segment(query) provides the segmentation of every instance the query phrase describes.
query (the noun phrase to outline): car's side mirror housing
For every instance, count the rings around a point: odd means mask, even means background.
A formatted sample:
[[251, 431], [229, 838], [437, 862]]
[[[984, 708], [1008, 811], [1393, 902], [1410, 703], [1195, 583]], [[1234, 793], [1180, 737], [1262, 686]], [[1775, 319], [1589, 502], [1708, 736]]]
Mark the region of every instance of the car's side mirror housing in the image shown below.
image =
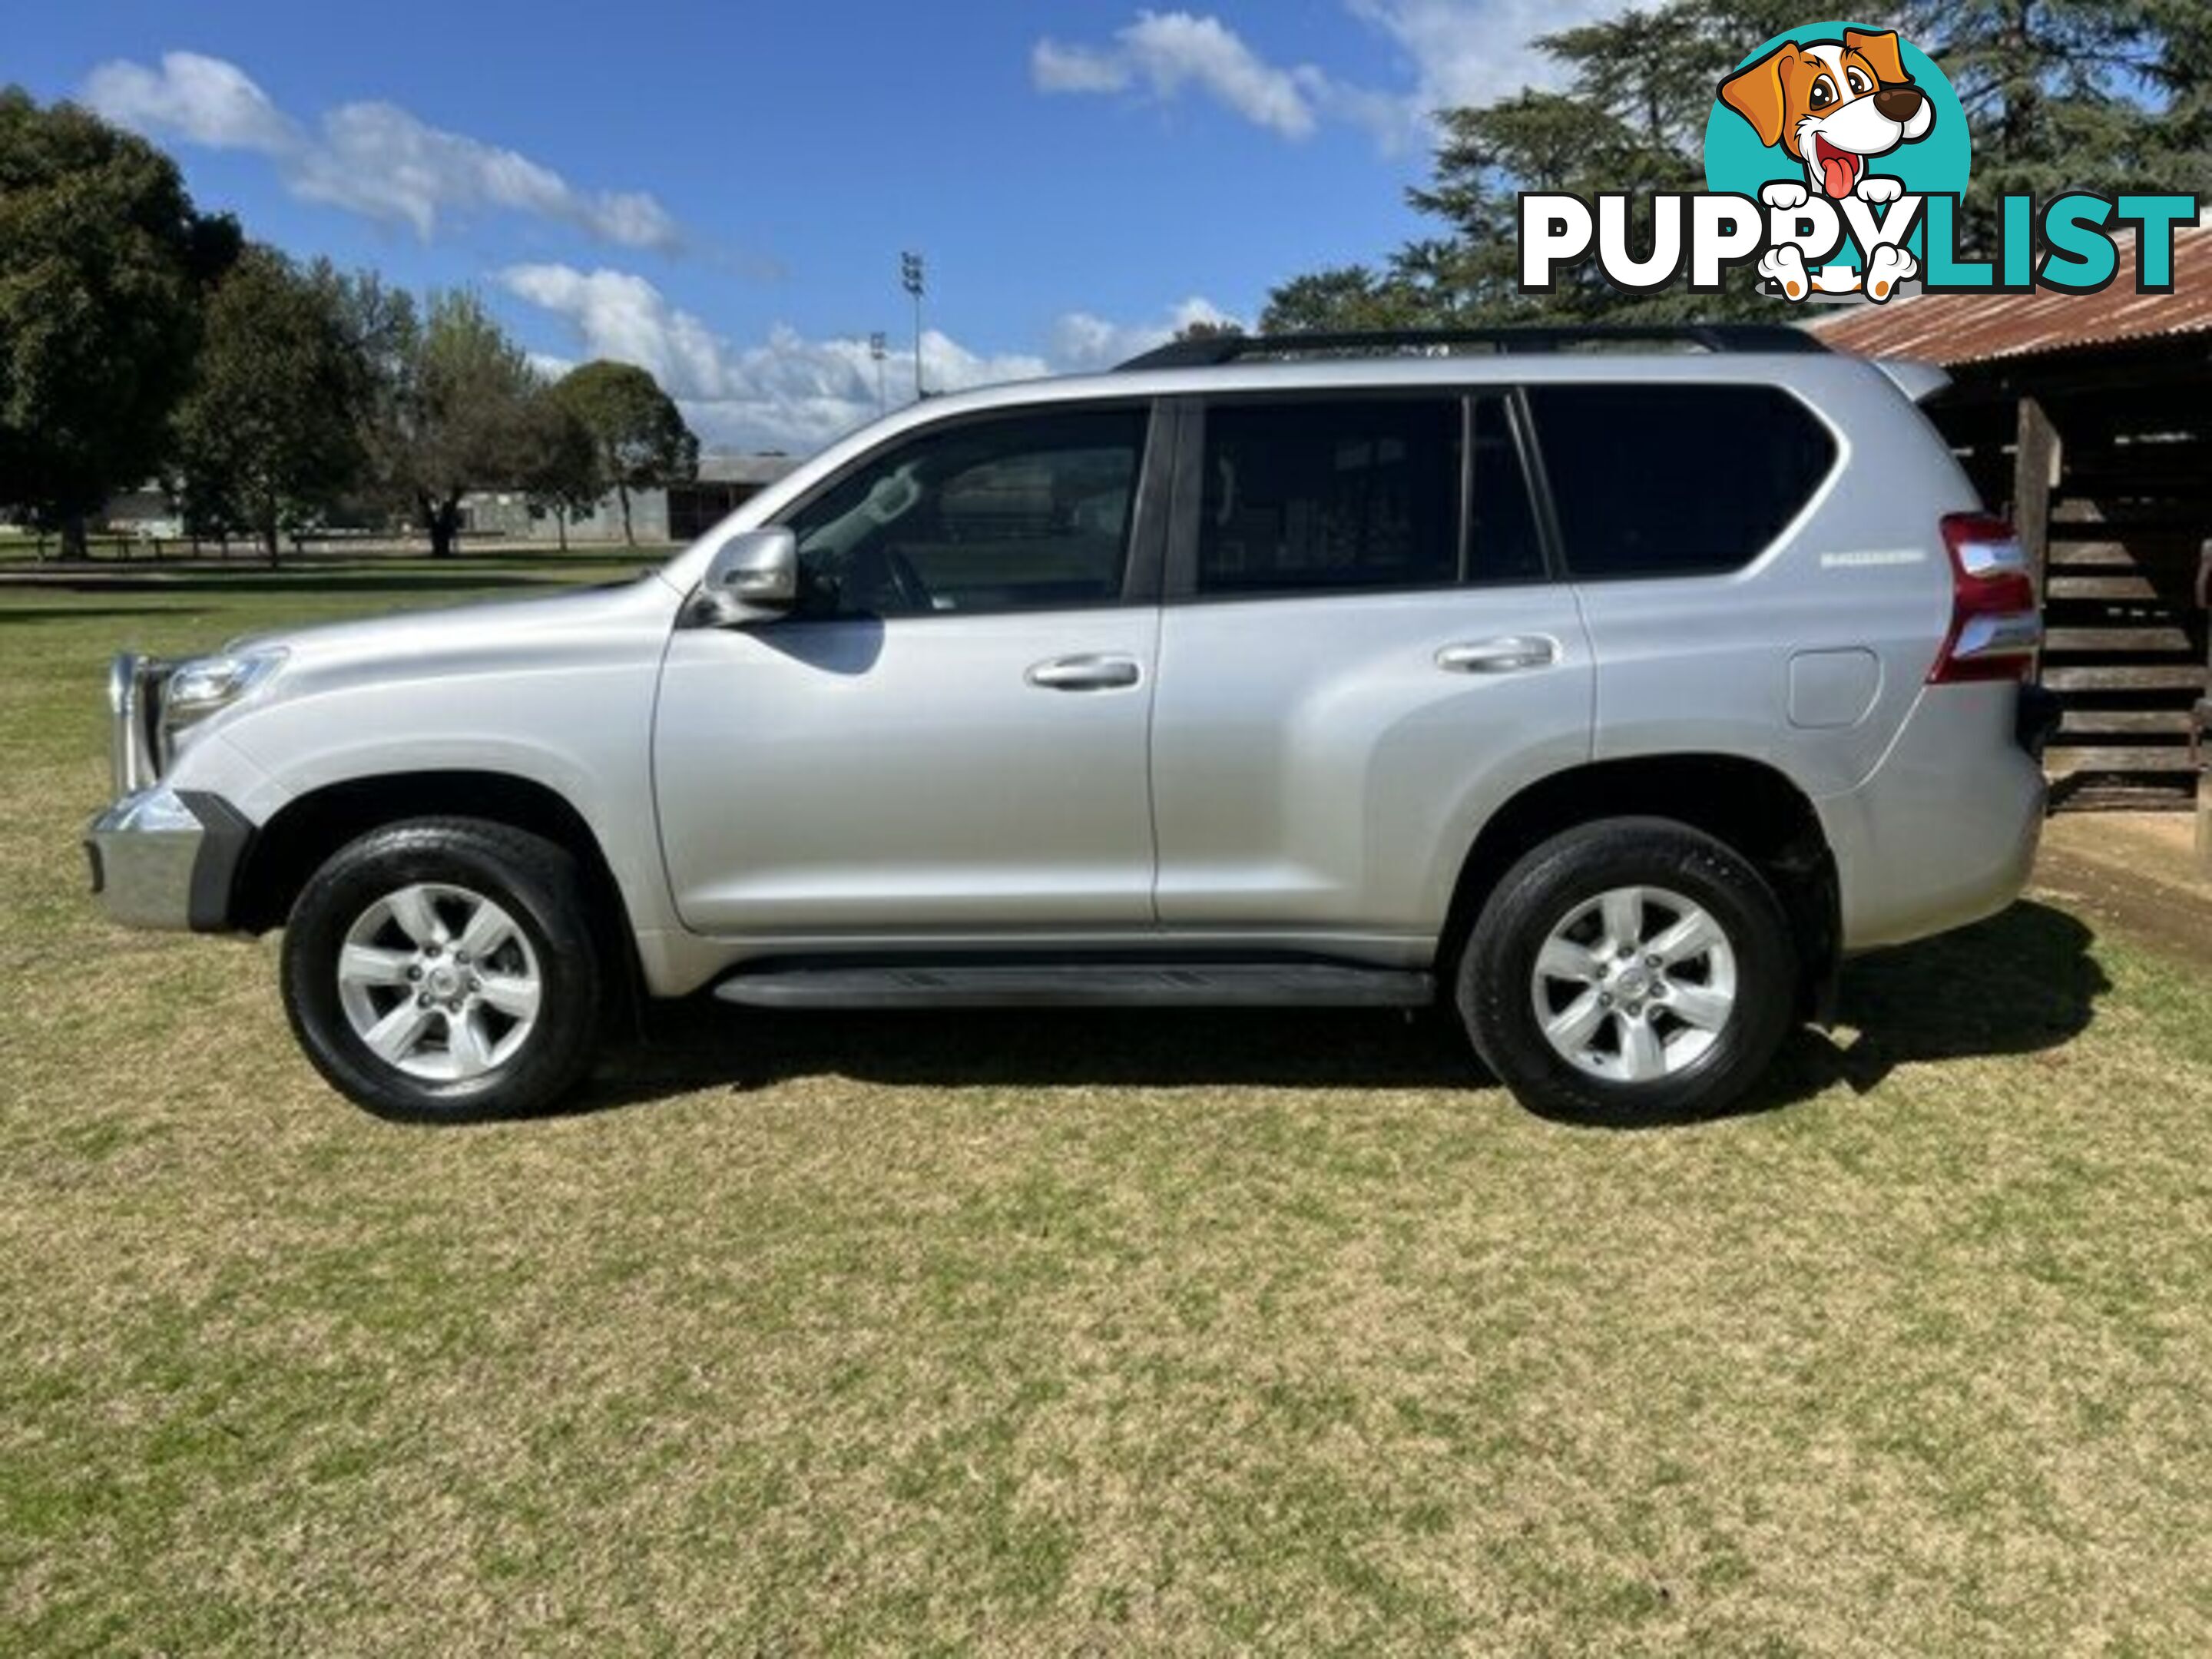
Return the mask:
[[702, 590], [720, 619], [735, 622], [749, 615], [786, 609], [796, 602], [799, 592], [799, 569], [796, 538], [790, 528], [769, 526], [739, 532], [721, 544], [714, 553], [702, 580]]

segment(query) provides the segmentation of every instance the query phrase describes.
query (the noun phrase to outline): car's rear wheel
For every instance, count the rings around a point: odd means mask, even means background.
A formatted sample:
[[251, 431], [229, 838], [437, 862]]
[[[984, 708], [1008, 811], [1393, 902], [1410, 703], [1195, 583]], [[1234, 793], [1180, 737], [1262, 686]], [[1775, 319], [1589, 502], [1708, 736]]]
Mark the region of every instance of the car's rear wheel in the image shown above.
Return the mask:
[[575, 860], [558, 845], [507, 826], [471, 819], [419, 819], [379, 829], [339, 849], [307, 883], [294, 905], [283, 944], [283, 981], [288, 1012], [306, 1054], [331, 1084], [379, 1115], [413, 1121], [463, 1121], [538, 1111], [556, 1103], [587, 1072], [597, 1044], [603, 979]]
[[1763, 1075], [1789, 1028], [1796, 1000], [1798, 960], [1783, 907], [1758, 869], [1724, 843], [1673, 820], [1621, 817], [1577, 827], [1534, 848], [1499, 881], [1470, 934], [1458, 965], [1455, 1000], [1472, 1042], [1486, 1063], [1526, 1105], [1546, 1115], [1613, 1124], [1712, 1115], [1731, 1105]]

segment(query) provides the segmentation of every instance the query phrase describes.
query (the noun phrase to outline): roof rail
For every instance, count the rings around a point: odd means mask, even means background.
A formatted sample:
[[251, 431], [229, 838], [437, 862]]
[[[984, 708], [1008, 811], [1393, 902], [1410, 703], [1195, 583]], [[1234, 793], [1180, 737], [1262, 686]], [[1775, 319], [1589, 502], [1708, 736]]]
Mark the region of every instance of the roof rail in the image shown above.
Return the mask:
[[1814, 335], [1793, 325], [1776, 323], [1661, 325], [1534, 325], [1461, 329], [1211, 336], [1172, 341], [1118, 365], [1121, 371], [1217, 366], [1244, 359], [1330, 356], [1447, 355], [1453, 348], [1481, 347], [1497, 354], [1550, 352], [1579, 347], [1644, 343], [1691, 345], [1711, 352], [1824, 353], [1829, 349]]

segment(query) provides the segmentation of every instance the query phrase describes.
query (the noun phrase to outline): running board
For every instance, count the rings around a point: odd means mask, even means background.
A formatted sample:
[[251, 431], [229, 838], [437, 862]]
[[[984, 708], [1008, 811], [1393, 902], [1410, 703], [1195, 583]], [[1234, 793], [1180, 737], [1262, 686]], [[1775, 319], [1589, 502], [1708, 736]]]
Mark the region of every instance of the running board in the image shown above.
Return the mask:
[[1434, 1000], [1435, 985], [1429, 973], [1330, 963], [1090, 963], [766, 967], [740, 973], [717, 984], [713, 994], [722, 1000], [753, 1007], [858, 1010], [1021, 1007], [1420, 1007]]

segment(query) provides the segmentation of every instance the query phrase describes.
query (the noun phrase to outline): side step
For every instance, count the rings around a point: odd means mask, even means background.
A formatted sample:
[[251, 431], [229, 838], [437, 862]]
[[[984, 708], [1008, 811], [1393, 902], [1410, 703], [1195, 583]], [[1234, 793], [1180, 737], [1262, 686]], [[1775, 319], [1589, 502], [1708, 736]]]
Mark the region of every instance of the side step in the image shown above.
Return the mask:
[[1102, 962], [1087, 963], [769, 966], [739, 973], [715, 986], [714, 995], [728, 1002], [753, 1007], [879, 1010], [909, 1008], [1113, 1007], [1418, 1007], [1432, 1002], [1436, 987], [1430, 973], [1331, 963], [1291, 963], [1191, 964]]

